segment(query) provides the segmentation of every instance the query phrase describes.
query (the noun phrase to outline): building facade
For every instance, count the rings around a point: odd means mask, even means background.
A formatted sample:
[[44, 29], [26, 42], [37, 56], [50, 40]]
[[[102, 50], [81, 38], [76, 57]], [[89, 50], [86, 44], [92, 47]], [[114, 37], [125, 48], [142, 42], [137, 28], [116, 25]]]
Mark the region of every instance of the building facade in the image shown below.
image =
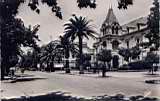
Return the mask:
[[[123, 58], [118, 54], [118, 50], [121, 48], [131, 48], [143, 42], [145, 42], [148, 40], [143, 36], [150, 31], [149, 30], [147, 27], [147, 17], [141, 17], [130, 22], [126, 24], [122, 25], [120, 25], [116, 17], [112, 8], [109, 8], [107, 16], [102, 25], [100, 29], [100, 35], [96, 42], [95, 44], [94, 42], [94, 47], [96, 50], [96, 52], [98, 52], [102, 49], [104, 48], [107, 49], [112, 50], [112, 55], [118, 55], [120, 57], [119, 62], [121, 64], [122, 64]], [[146, 53], [141, 53], [141, 56], [139, 57], [144, 58], [142, 57], [146, 55], [142, 55], [147, 53], [145, 52]]]

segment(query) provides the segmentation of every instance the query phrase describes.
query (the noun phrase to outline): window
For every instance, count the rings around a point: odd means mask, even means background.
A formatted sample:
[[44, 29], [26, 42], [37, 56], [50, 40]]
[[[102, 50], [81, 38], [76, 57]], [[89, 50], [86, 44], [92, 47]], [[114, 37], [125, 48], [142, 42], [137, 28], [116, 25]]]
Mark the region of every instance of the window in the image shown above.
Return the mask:
[[114, 30], [115, 30], [113, 25], [112, 28], [112, 34], [114, 34]]
[[138, 45], [140, 43], [140, 39], [138, 38], [136, 40]]
[[127, 39], [126, 44], [127, 44], [127, 48], [129, 48], [129, 41]]
[[107, 44], [105, 40], [102, 44], [104, 46], [102, 47], [107, 47]]
[[112, 48], [113, 50], [118, 49], [120, 43], [118, 42], [120, 41], [114, 40], [112, 42]]

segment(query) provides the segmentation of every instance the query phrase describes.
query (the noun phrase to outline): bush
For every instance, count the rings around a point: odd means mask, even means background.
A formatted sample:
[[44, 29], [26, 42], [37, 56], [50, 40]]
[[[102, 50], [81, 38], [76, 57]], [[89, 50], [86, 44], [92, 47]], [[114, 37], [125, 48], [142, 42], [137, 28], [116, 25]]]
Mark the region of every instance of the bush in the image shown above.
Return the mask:
[[123, 65], [119, 67], [121, 68], [118, 68], [118, 70], [128, 70], [130, 67], [126, 64]]
[[112, 58], [112, 55], [111, 50], [108, 50], [104, 49], [100, 51], [97, 55], [97, 60], [101, 61], [102, 62], [110, 62]]
[[129, 62], [129, 57], [130, 59], [131, 55], [130, 49], [124, 48], [118, 50], [120, 51], [118, 52], [120, 56], [121, 55], [124, 59], [125, 61]]
[[143, 61], [135, 61], [137, 62], [132, 62], [128, 64], [130, 70], [139, 70], [148, 69], [152, 66], [149, 62]]
[[155, 63], [157, 63], [158, 65], [159, 61], [159, 55], [154, 53], [155, 52], [148, 52], [146, 57], [145, 60], [146, 61], [152, 64]]

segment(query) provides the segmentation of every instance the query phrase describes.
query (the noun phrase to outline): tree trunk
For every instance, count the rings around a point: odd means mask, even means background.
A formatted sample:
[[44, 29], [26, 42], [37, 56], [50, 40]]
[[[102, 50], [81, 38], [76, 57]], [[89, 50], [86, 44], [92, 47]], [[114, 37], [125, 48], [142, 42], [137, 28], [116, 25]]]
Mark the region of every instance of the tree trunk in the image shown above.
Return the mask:
[[102, 77], [106, 77], [106, 70], [105, 61], [102, 68]]
[[2, 59], [3, 57], [1, 64], [1, 80], [4, 80], [4, 76], [9, 74], [9, 67], [10, 69], [9, 64], [8, 60], [10, 60], [6, 57], [8, 56], [3, 56]]
[[65, 64], [66, 68], [66, 73], [70, 73], [69, 62], [68, 58], [67, 60], [66, 58], [66, 66]]
[[152, 67], [151, 71], [153, 76], [154, 73], [154, 67], [152, 65]]
[[65, 66], [66, 70], [66, 73], [70, 73], [69, 60], [69, 48], [67, 46], [66, 53], [66, 61], [64, 62], [66, 62]]
[[5, 64], [5, 75], [7, 75], [7, 77], [10, 71], [10, 66], [7, 65], [9, 64]]
[[3, 62], [3, 61], [2, 59], [1, 70], [1, 80], [4, 80], [5, 72], [5, 66]]
[[84, 74], [83, 63], [83, 59], [82, 57], [83, 53], [83, 49], [82, 51], [83, 47], [82, 48], [83, 44], [83, 41], [82, 36], [79, 36], [79, 58], [80, 58], [79, 62], [79, 66], [80, 70], [79, 74]]
[[50, 65], [48, 60], [47, 62], [47, 66], [46, 71], [49, 72], [50, 72]]
[[50, 65], [51, 72], [55, 72], [54, 63], [54, 59], [53, 57]]
[[40, 66], [39, 67], [40, 71], [41, 71], [43, 67], [42, 62], [40, 62]]
[[5, 55], [7, 56], [3, 56], [2, 65], [2, 66], [4, 69], [4, 75], [8, 76], [6, 75], [8, 75], [10, 70], [10, 66], [8, 65], [10, 65], [9, 60], [9, 56]]

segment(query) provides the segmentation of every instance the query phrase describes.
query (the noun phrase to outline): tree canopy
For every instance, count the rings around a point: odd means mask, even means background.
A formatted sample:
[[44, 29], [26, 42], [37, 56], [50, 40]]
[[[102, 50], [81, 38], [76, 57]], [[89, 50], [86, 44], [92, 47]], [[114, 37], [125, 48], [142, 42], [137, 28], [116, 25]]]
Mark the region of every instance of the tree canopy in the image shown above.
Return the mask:
[[104, 62], [110, 62], [112, 58], [111, 50], [103, 49], [97, 54], [97, 60]]
[[21, 46], [28, 47], [32, 47], [36, 49], [38, 49], [37, 41], [40, 41], [38, 36], [37, 33], [39, 29], [40, 25], [36, 25], [32, 27], [31, 26], [27, 27], [26, 27], [21, 19], [15, 17], [18, 12], [18, 8], [21, 3], [25, 1], [19, 0], [7, 0], [5, 1], [1, 1], [0, 4], [1, 16], [0, 16], [1, 34], [1, 50], [2, 64], [1, 75], [1, 79], [5, 78], [4, 77], [4, 75], [8, 75], [11, 62], [10, 59], [12, 59], [12, 57], [17, 58], [18, 56], [22, 56], [22, 53]]
[[148, 20], [147, 24], [149, 29], [149, 33], [146, 34], [145, 37], [148, 38], [149, 42], [149, 46], [155, 45], [154, 46], [154, 47], [157, 51], [160, 46], [160, 40], [159, 42], [160, 38], [159, 31], [160, 25], [159, 27], [160, 15], [159, 8], [159, 4], [158, 0], [154, 0], [153, 5], [153, 7], [151, 7], [149, 17], [148, 15]]
[[[48, 6], [49, 7], [50, 7], [52, 12], [55, 13], [55, 17], [56, 15], [59, 19], [63, 19], [63, 16], [61, 8], [58, 4], [58, 0], [29, 0], [28, 5], [29, 8], [34, 11], [38, 14], [40, 13], [39, 3], [40, 1], [43, 4], [47, 4]], [[12, 16], [13, 13], [14, 15], [18, 13], [18, 8], [20, 4], [26, 2], [25, 0], [2, 0], [1, 2], [0, 0], [0, 5], [2, 9], [1, 10], [3, 14], [7, 14], [7, 16], [9, 12]], [[96, 0], [77, 0], [77, 5], [80, 9], [90, 7], [90, 8], [94, 8], [95, 9], [97, 5], [97, 4]], [[133, 4], [133, 0], [117, 0], [119, 10], [120, 9], [127, 9], [128, 6]], [[60, 3], [60, 0], [59, 1]], [[6, 5], [8, 6], [5, 6]]]
[[141, 52], [141, 49], [137, 46], [130, 48], [123, 48], [119, 49], [119, 52], [118, 52], [123, 58], [124, 56], [124, 60], [129, 62], [129, 58], [130, 58], [134, 59], [132, 60], [137, 59]]

